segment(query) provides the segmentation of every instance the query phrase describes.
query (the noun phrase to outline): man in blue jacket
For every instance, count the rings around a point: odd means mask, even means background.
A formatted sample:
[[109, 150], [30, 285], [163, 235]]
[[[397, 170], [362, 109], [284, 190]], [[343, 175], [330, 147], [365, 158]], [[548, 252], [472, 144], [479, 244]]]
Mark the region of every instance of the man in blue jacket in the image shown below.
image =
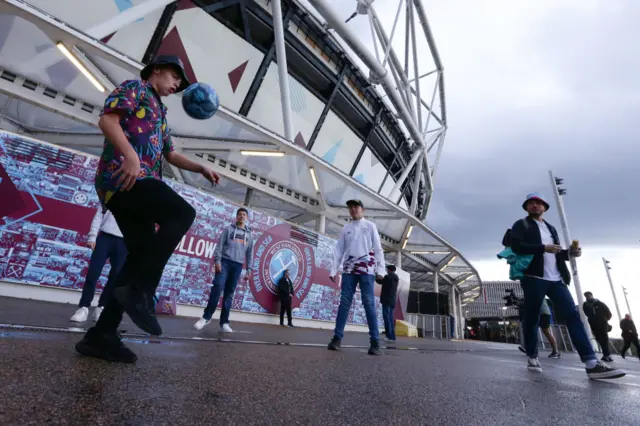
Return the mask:
[[202, 318], [193, 326], [199, 330], [209, 324], [217, 306], [221, 293], [223, 293], [223, 303], [220, 318], [220, 325], [221, 331], [229, 333], [233, 332], [229, 324], [229, 317], [234, 293], [246, 262], [247, 267], [244, 279], [248, 280], [251, 271], [252, 259], [252, 253], [254, 242], [252, 231], [246, 224], [248, 217], [248, 211], [244, 208], [239, 208], [236, 214], [236, 222], [227, 226], [223, 231], [214, 252], [215, 264], [215, 275], [210, 297]]
[[549, 208], [549, 204], [536, 192], [527, 195], [522, 207], [529, 215], [525, 218], [517, 221], [513, 226], [511, 232], [511, 249], [518, 255], [530, 255], [534, 256], [521, 281], [521, 285], [524, 293], [524, 318], [523, 331], [529, 371], [542, 371], [538, 358], [538, 332], [540, 309], [545, 296], [549, 296], [555, 307], [557, 312], [562, 312], [572, 341], [585, 365], [588, 377], [592, 379], [611, 379], [625, 376], [625, 371], [611, 368], [598, 361], [568, 287], [571, 277], [566, 264], [570, 256], [579, 257], [582, 249], [562, 250], [556, 229], [542, 218]]

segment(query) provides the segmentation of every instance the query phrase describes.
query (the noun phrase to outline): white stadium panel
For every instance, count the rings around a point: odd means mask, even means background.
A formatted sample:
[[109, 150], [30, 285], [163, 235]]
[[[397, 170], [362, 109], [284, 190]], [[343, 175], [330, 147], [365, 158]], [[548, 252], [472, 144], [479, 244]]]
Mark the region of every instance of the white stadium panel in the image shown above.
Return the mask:
[[[280, 85], [278, 75], [277, 64], [272, 62], [269, 67], [249, 113], [248, 118], [265, 127], [279, 134], [284, 136], [284, 124], [282, 112], [282, 105], [280, 95]], [[289, 75], [290, 95], [292, 114], [294, 142], [301, 147], [306, 147], [324, 108], [324, 103], [299, 83], [296, 79]]]
[[141, 62], [160, 19], [163, 12], [163, 8], [151, 13], [142, 19], [129, 24], [103, 40], [106, 44], [135, 59]]
[[140, 4], [147, 0], [111, 0], [107, 1], [95, 0], [28, 0], [28, 3], [73, 26], [83, 31], [101, 23], [108, 19], [112, 18], [129, 8]]
[[2, 60], [1, 65], [13, 72], [29, 78], [57, 90], [61, 90], [71, 96], [101, 105], [106, 95], [98, 91], [63, 54], [43, 31], [33, 24], [21, 18], [8, 15], [0, 15], [0, 28], [6, 35], [0, 46], [0, 51]]
[[165, 49], [179, 54], [181, 49], [185, 51], [185, 55], [180, 55], [188, 72], [191, 67], [197, 80], [212, 85], [216, 90], [221, 104], [233, 111], [238, 111], [246, 96], [264, 55], [257, 49], [198, 7], [181, 10], [177, 10], [165, 34], [160, 53]]
[[349, 174], [357, 155], [364, 142], [334, 113], [330, 111], [327, 116], [325, 121], [312, 148], [311, 152], [345, 173]]
[[384, 164], [382, 164], [371, 150], [367, 147], [364, 151], [360, 161], [354, 171], [353, 178], [361, 183], [377, 192], [384, 178], [386, 171]]
[[[392, 202], [397, 203], [398, 199], [400, 196], [400, 190], [394, 191], [390, 198], [386, 196], [393, 188], [396, 182], [391, 176], [388, 176], [380, 192], [381, 195], [386, 197], [392, 201]], [[400, 206], [406, 210], [407, 208], [406, 203], [401, 202]]]

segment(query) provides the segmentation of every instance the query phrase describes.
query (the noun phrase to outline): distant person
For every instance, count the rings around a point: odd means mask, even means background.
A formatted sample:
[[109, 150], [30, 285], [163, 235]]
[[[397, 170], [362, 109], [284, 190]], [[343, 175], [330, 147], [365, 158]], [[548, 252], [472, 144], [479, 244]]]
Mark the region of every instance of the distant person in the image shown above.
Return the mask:
[[585, 365], [588, 377], [592, 379], [606, 379], [623, 377], [626, 373], [621, 370], [612, 368], [598, 361], [568, 287], [571, 277], [566, 264], [571, 255], [577, 257], [581, 255], [581, 248], [572, 246], [571, 250], [562, 250], [556, 229], [542, 218], [550, 205], [536, 192], [527, 195], [522, 205], [528, 216], [515, 222], [511, 230], [511, 249], [518, 255], [534, 255], [521, 280], [521, 284], [524, 294], [523, 331], [525, 347], [528, 358], [528, 370], [533, 371], [542, 371], [538, 358], [538, 337], [537, 332], [542, 301], [548, 295], [555, 307], [566, 319], [566, 324], [572, 341]]
[[370, 342], [369, 355], [381, 355], [374, 292], [374, 282], [376, 278], [381, 278], [384, 271], [384, 256], [377, 228], [374, 223], [364, 219], [364, 207], [361, 200], [350, 200], [346, 202], [352, 221], [345, 225], [341, 233], [335, 249], [335, 256], [330, 275], [330, 279], [336, 283], [339, 278], [337, 272], [341, 271], [341, 295], [333, 337], [328, 346], [328, 350], [339, 350], [344, 336], [344, 331], [355, 292], [358, 285], [360, 286], [362, 304], [365, 310], [369, 330]]
[[87, 246], [93, 250], [78, 309], [70, 319], [74, 322], [83, 322], [87, 321], [91, 304], [93, 300], [97, 282], [108, 258], [110, 265], [110, 270], [107, 282], [98, 301], [98, 305], [93, 312], [93, 321], [98, 320], [108, 299], [112, 296], [115, 280], [125, 261], [127, 254], [126, 246], [121, 232], [112, 213], [108, 210], [103, 214], [101, 209], [98, 209], [92, 222], [88, 236]]
[[626, 314], [624, 318], [620, 323], [620, 327], [622, 330], [622, 337], [624, 341], [624, 345], [621, 352], [621, 355], [623, 359], [626, 357], [626, 352], [630, 347], [632, 342], [636, 348], [636, 352], [640, 358], [640, 343], [638, 337], [638, 333], [634, 322], [631, 318], [630, 314]]
[[292, 319], [292, 299], [294, 294], [294, 290], [293, 283], [290, 278], [289, 270], [285, 270], [282, 278], [278, 282], [278, 293], [281, 305], [280, 316], [280, 326], [284, 326], [284, 315], [286, 311], [288, 322], [288, 326], [293, 328]]
[[583, 305], [583, 310], [588, 319], [590, 327], [595, 338], [601, 347], [603, 355], [602, 361], [608, 362], [612, 362], [609, 344], [608, 332], [612, 330], [608, 322], [613, 315], [607, 305], [595, 298], [591, 292], [586, 292], [584, 295], [586, 299]]
[[385, 330], [385, 340], [394, 344], [396, 340], [395, 329], [395, 323], [394, 314], [397, 296], [397, 291], [399, 279], [395, 272], [396, 272], [396, 266], [391, 264], [386, 266], [387, 273], [384, 278], [375, 280], [382, 285], [380, 296], [380, 302], [382, 306], [382, 311]]
[[[549, 358], [556, 359], [562, 358], [557, 347], [557, 342], [555, 338], [551, 329], [551, 311], [549, 307], [547, 299], [545, 298], [542, 303], [540, 311], [539, 323], [539, 327], [547, 338], [552, 347], [552, 352], [549, 356]], [[519, 348], [522, 352], [527, 353], [523, 346], [519, 346]]]
[[251, 272], [252, 258], [252, 253], [254, 242], [252, 231], [247, 225], [248, 211], [244, 208], [238, 208], [236, 215], [236, 222], [225, 227], [214, 251], [215, 265], [215, 275], [209, 300], [202, 317], [193, 327], [200, 330], [209, 324], [218, 304], [222, 292], [223, 294], [223, 304], [220, 319], [220, 330], [231, 334], [233, 331], [229, 324], [229, 317], [234, 293], [241, 275], [245, 261], [247, 266], [244, 281], [248, 280]]

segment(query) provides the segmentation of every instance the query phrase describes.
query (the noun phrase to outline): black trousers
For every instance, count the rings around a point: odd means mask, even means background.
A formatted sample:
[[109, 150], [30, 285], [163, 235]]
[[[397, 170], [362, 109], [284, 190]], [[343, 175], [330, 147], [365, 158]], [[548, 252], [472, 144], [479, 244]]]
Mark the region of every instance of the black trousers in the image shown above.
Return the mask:
[[624, 337], [624, 345], [622, 349], [621, 354], [625, 354], [632, 344], [636, 347], [636, 351], [640, 357], [640, 342], [637, 335], [636, 336], [628, 337]]
[[283, 325], [284, 323], [284, 316], [286, 310], [286, 312], [288, 321], [288, 325], [292, 325], [292, 319], [291, 298], [289, 297], [281, 297], [280, 299], [281, 303], [280, 320], [280, 324]]
[[596, 340], [601, 347], [603, 356], [608, 357], [611, 355], [610, 350], [608, 333], [605, 328], [601, 327], [592, 327], [592, 332]]
[[[122, 269], [116, 278], [114, 288], [130, 284], [136, 289], [153, 294], [158, 286], [166, 264], [177, 246], [194, 221], [196, 214], [194, 209], [179, 195], [163, 182], [155, 179], [138, 180], [130, 191], [124, 191], [113, 194], [106, 207], [111, 211], [122, 233], [128, 254]], [[115, 331], [121, 322], [124, 309], [114, 298], [110, 298], [96, 325], [96, 329], [105, 332]], [[156, 223], [159, 228], [156, 232]]]

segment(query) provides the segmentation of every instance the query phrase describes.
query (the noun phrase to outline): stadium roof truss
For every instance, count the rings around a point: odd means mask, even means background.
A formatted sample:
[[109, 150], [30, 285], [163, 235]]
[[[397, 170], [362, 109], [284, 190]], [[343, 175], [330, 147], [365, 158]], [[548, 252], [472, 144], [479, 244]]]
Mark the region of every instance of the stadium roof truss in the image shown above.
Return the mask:
[[[477, 272], [458, 250], [424, 223], [446, 130], [446, 116], [443, 71], [421, 0], [400, 0], [389, 36], [370, 0], [357, 0], [357, 14], [367, 15], [375, 42], [373, 53], [333, 10], [328, 0], [309, 0], [318, 15], [318, 24], [326, 28], [327, 36], [356, 54], [368, 69], [371, 83], [379, 87], [409, 137], [412, 153], [411, 159], [388, 194], [369, 188], [293, 141], [288, 78], [280, 78], [285, 133], [283, 137], [222, 106], [211, 120], [197, 121], [188, 118], [181, 107], [179, 95], [167, 99], [175, 145], [185, 154], [210, 167], [223, 177], [223, 183], [213, 190], [199, 175], [166, 167], [166, 175], [238, 203], [242, 203], [336, 237], [349, 215], [343, 203], [350, 198], [361, 198], [367, 208], [367, 214], [378, 226], [386, 254], [392, 262], [402, 252], [402, 268], [411, 273], [411, 289], [424, 292], [438, 286], [441, 292], [456, 286], [463, 303], [480, 295], [481, 282]], [[137, 77], [143, 65], [98, 40], [146, 15], [170, 4], [172, 0], [147, 0], [94, 27], [81, 31], [21, 0], [0, 0], [0, 36], [5, 37], [4, 47], [0, 42], [0, 128], [93, 154], [99, 154], [103, 141], [96, 124], [104, 97], [119, 82]], [[425, 102], [418, 60], [409, 63], [409, 56], [418, 57], [416, 39], [419, 33], [425, 38], [436, 67], [425, 72], [436, 76], [434, 87]], [[409, 178], [413, 170], [414, 188], [425, 186], [425, 204], [420, 216], [416, 215], [418, 191], [414, 191], [408, 207], [388, 198]], [[80, 63], [96, 81], [93, 85], [88, 78], [76, 78], [62, 85], [47, 74], [48, 67], [64, 65], [73, 68], [72, 62]], [[283, 57], [285, 50], [281, 0], [271, 1], [277, 58]], [[265, 171], [265, 164], [294, 170], [309, 169], [305, 179], [293, 179], [288, 182], [274, 182]], [[405, 67], [401, 65], [396, 49], [395, 35], [403, 10], [405, 14]], [[266, 151], [283, 152], [284, 158], [244, 157], [240, 151]], [[287, 76], [286, 59], [278, 62], [280, 77]], [[96, 90], [95, 83], [104, 87], [103, 91]], [[440, 108], [433, 108], [437, 98]]]

